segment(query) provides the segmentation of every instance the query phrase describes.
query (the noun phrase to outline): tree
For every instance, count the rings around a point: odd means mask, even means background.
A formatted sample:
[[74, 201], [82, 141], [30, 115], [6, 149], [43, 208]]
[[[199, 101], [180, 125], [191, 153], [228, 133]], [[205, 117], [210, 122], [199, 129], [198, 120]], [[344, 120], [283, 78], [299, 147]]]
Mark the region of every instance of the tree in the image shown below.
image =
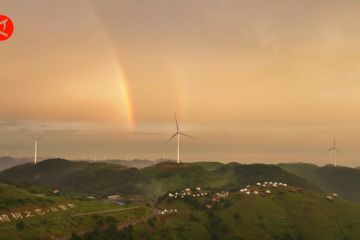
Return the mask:
[[284, 236], [284, 240], [294, 240], [294, 237], [289, 233], [285, 233]]
[[83, 239], [76, 234], [77, 233], [72, 233], [71, 240], [80, 240]]
[[195, 214], [194, 213], [190, 213], [189, 217], [190, 221], [198, 221], [199, 220]]
[[235, 213], [233, 216], [234, 220], [239, 221], [240, 219], [241, 218], [239, 213]]
[[147, 223], [150, 227], [154, 228], [156, 224], [156, 218], [154, 217], [152, 217], [148, 219], [147, 222]]
[[25, 225], [24, 221], [21, 220], [16, 223], [16, 227], [18, 230], [23, 231], [25, 227]]
[[224, 207], [225, 209], [231, 207], [233, 204], [231, 200], [227, 199], [224, 204]]

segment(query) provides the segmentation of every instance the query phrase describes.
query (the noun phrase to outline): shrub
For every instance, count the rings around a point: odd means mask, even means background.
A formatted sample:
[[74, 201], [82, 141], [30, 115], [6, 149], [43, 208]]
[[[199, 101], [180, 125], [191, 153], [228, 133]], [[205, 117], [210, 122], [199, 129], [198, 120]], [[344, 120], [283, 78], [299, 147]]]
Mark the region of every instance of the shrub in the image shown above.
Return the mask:
[[70, 240], [81, 240], [81, 236], [80, 238], [76, 233], [73, 233]]
[[239, 219], [241, 218], [239, 213], [236, 213], [233, 215], [233, 219], [237, 221], [241, 220]]
[[154, 228], [156, 224], [156, 218], [154, 217], [152, 217], [148, 219], [147, 222], [147, 223], [150, 227]]
[[190, 221], [198, 221], [199, 220], [195, 214], [194, 213], [190, 213], [189, 217]]

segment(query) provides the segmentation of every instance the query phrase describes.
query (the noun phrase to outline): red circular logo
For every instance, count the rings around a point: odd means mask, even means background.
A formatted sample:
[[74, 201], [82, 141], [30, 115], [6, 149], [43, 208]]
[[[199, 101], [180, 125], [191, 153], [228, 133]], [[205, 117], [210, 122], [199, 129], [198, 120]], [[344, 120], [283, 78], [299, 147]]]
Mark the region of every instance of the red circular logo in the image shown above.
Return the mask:
[[11, 37], [11, 34], [12, 36], [14, 30], [14, 26], [12, 21], [9, 17], [2, 15], [0, 15], [0, 41], [4, 41]]

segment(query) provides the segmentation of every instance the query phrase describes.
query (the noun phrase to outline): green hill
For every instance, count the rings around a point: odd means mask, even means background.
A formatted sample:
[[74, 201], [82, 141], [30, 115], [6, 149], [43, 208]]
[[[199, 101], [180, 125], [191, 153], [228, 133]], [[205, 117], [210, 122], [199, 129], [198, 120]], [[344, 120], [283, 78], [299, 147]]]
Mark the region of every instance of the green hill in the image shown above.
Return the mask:
[[171, 190], [189, 187], [232, 188], [240, 188], [251, 182], [264, 180], [265, 181], [282, 181], [295, 186], [311, 189], [318, 190], [318, 188], [302, 178], [287, 172], [277, 166], [256, 164], [250, 165], [244, 165], [233, 163], [229, 164], [209, 163], [184, 163], [178, 164], [171, 162], [164, 162], [148, 167], [142, 169], [130, 168], [117, 164], [101, 163], [79, 162], [71, 161], [60, 159], [52, 159], [43, 161], [37, 164], [26, 164], [7, 169], [0, 173], [0, 178], [17, 183], [33, 184], [55, 188], [59, 188], [63, 191], [79, 194], [95, 195], [101, 197], [114, 194], [119, 194], [127, 196], [147, 198], [153, 198], [166, 192]]
[[205, 205], [211, 202], [212, 195], [191, 200], [162, 198], [157, 206], [161, 211], [166, 210], [177, 209], [177, 213], [160, 214], [144, 223], [120, 230], [109, 228], [101, 232], [97, 231], [75, 239], [123, 239], [147, 239], [151, 240], [172, 239], [192, 239], [215, 240], [219, 239], [234, 240], [242, 239], [247, 240], [309, 240], [322, 239], [331, 240], [360, 239], [360, 205], [339, 199], [328, 201], [322, 193], [308, 191], [304, 191], [291, 187], [271, 188], [272, 194], [247, 195], [236, 192], [232, 193], [209, 209]]
[[134, 168], [130, 168], [117, 164], [95, 163], [80, 161], [72, 161], [61, 159], [53, 159], [43, 161], [35, 165], [31, 163], [14, 167], [1, 172], [0, 178], [11, 181], [15, 183], [35, 184], [55, 188], [59, 188], [68, 192], [81, 194], [96, 195], [102, 197], [116, 193], [143, 194], [145, 190], [141, 189], [147, 185], [147, 180], [142, 177], [138, 169]]
[[27, 159], [21, 158], [21, 159], [10, 157], [12, 156], [2, 156], [4, 157], [0, 157], [0, 170], [6, 169], [20, 164], [25, 164], [23, 163], [29, 162], [29, 159]]
[[41, 189], [33, 187], [23, 188], [16, 187], [11, 185], [0, 182], [0, 211], [7, 210], [16, 207], [22, 206], [25, 204], [45, 204], [54, 203], [57, 198], [52, 194], [48, 191]]
[[53, 159], [51, 160], [42, 161], [35, 165], [32, 163], [28, 163], [16, 166], [5, 170], [0, 173], [4, 179], [14, 180], [13, 179], [17, 182], [23, 182], [44, 185], [51, 186], [55, 186], [60, 184], [61, 180], [69, 174], [85, 167], [91, 163], [78, 161], [80, 162], [71, 161], [60, 159]]
[[325, 191], [330, 193], [334, 191], [346, 199], [356, 201], [360, 201], [360, 169], [340, 166], [335, 167], [331, 165], [328, 165], [321, 167], [315, 165], [302, 163], [289, 163], [287, 164], [279, 164], [279, 166], [285, 170], [293, 173], [303, 177], [307, 179], [323, 189]]
[[[80, 232], [94, 228], [96, 231], [74, 239], [250, 239], [298, 240], [307, 239], [352, 239], [360, 239], [360, 205], [336, 198], [332, 200], [327, 200], [325, 194], [320, 192], [319, 188], [308, 180], [285, 170], [283, 165], [250, 164], [246, 165], [235, 163], [224, 164], [210, 163], [182, 163], [164, 162], [142, 169], [130, 168], [117, 164], [81, 162], [76, 162], [59, 159], [52, 159], [35, 164], [26, 164], [7, 169], [0, 173], [2, 179], [19, 184], [25, 187], [17, 187], [4, 183], [0, 183], [0, 216], [26, 208], [39, 208], [48, 209], [52, 206], [68, 203], [74, 204], [76, 208], [58, 213], [50, 212], [36, 217], [14, 222], [0, 222], [1, 239], [32, 239], [37, 236], [41, 239], [48, 239], [69, 234], [73, 231]], [[146, 199], [157, 197], [158, 201], [154, 204], [157, 209], [178, 209], [177, 214], [154, 215], [150, 207], [141, 206], [134, 211], [107, 213], [120, 207], [95, 200], [88, 201], [80, 195], [91, 195], [102, 197], [112, 194], [119, 194], [131, 198], [139, 197]], [[319, 167], [311, 165], [292, 165], [299, 175], [319, 170], [326, 171], [336, 171], [344, 174], [348, 173], [348, 168]], [[202, 191], [207, 191], [208, 195], [179, 198], [169, 198], [168, 192], [179, 192], [185, 188], [201, 187]], [[287, 182], [287, 187], [280, 185], [276, 187], [256, 185], [256, 182]], [[230, 194], [217, 202], [215, 193], [221, 190], [230, 190]], [[239, 189], [251, 184], [251, 195], [240, 194]], [[86, 213], [96, 213], [105, 211], [104, 217], [87, 216]], [[60, 189], [60, 196], [53, 194], [47, 187]], [[68, 197], [68, 193], [75, 193], [78, 197]], [[107, 223], [106, 216], [115, 217]], [[40, 187], [28, 187], [30, 183]], [[132, 219], [137, 223], [131, 227]], [[272, 190], [268, 195], [265, 190]], [[117, 230], [120, 225], [125, 228]], [[254, 190], [260, 192], [255, 195]]]
[[30, 187], [18, 187], [0, 182], [0, 239], [8, 240], [11, 239], [56, 239], [61, 236], [70, 235], [74, 231], [90, 229], [100, 223], [105, 224], [115, 221], [124, 221], [128, 219], [138, 219], [152, 212], [150, 208], [140, 205], [134, 205], [121, 206], [98, 200], [88, 200], [88, 199], [55, 194], [48, 190], [40, 188]]
[[221, 166], [225, 165], [225, 164], [217, 162], [195, 162], [190, 164], [193, 164], [191, 165], [199, 166], [205, 169], [206, 170], [210, 170], [208, 171], [214, 170]]
[[139, 159], [127, 160], [109, 159], [101, 162], [104, 162], [114, 164], [119, 164], [127, 167], [142, 168], [150, 166], [155, 164], [155, 162], [150, 160], [143, 160]]
[[171, 162], [165, 162], [143, 169], [141, 172], [151, 183], [155, 191], [156, 195], [160, 195], [165, 192], [177, 189], [197, 186], [202, 187], [218, 187], [226, 185], [227, 181], [224, 177], [219, 175], [214, 172], [205, 170], [203, 167], [197, 165], [191, 164], [185, 164], [183, 163], [179, 164]]
[[221, 176], [225, 176], [228, 180], [228, 187], [236, 188], [250, 184], [256, 182], [275, 181], [289, 184], [293, 186], [302, 187], [302, 188], [320, 191], [320, 188], [310, 182], [304, 178], [295, 175], [289, 172], [285, 171], [279, 167], [274, 165], [256, 164], [248, 164], [244, 165], [237, 163], [230, 163], [220, 167], [215, 170], [216, 173]]

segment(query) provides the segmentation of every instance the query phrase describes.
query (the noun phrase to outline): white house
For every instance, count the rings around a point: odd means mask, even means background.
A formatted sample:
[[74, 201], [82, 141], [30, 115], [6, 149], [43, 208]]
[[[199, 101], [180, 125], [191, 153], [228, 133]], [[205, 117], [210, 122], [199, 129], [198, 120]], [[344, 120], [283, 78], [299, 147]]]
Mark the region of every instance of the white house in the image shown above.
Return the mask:
[[333, 197], [332, 196], [328, 196], [325, 198], [331, 201], [333, 200]]
[[122, 198], [118, 195], [111, 195], [106, 198], [109, 200], [119, 200]]

